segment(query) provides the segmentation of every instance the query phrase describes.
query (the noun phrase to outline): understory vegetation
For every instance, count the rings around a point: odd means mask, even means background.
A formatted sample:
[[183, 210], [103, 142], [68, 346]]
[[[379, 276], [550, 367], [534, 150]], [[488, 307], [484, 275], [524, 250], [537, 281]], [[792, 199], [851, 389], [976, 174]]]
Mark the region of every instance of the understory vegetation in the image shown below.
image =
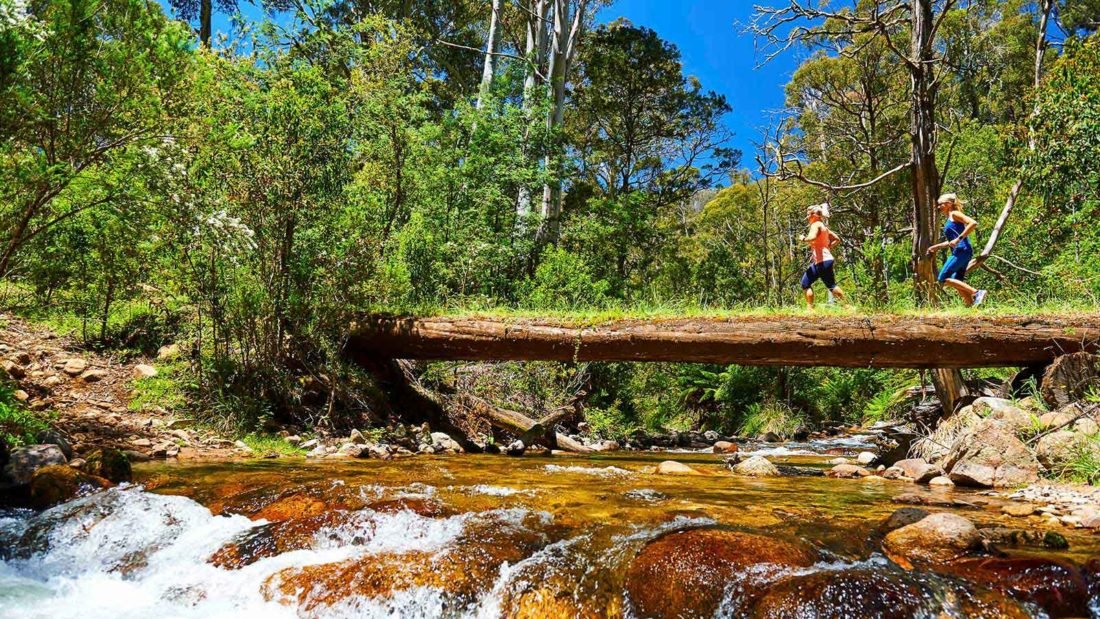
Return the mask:
[[[934, 196], [915, 197], [912, 187], [928, 174], [913, 161], [913, 79], [893, 50], [909, 48], [910, 26], [900, 19], [881, 29], [831, 28], [829, 19], [809, 20], [805, 39], [789, 43], [805, 55], [786, 87], [786, 105], [754, 154], [731, 150], [726, 118], [737, 110], [685, 71], [679, 49], [643, 24], [596, 19], [612, 1], [520, 0], [502, 2], [372, 2], [345, 0], [261, 3], [271, 18], [210, 40], [150, 0], [0, 0], [0, 306], [73, 335], [89, 347], [147, 356], [174, 342], [180, 358], [137, 386], [135, 404], [190, 411], [212, 425], [244, 436], [272, 422], [337, 429], [383, 425], [404, 412], [389, 409], [375, 380], [341, 356], [348, 326], [368, 312], [566, 315], [585, 322], [625, 316], [803, 312], [798, 282], [808, 258], [801, 236], [808, 204], [832, 203], [839, 282], [852, 304], [819, 306], [818, 313], [969, 312], [953, 294], [936, 295], [927, 250]], [[958, 192], [981, 225], [973, 243], [980, 252], [1016, 183], [1023, 187], [991, 256], [970, 280], [992, 292], [984, 313], [1093, 311], [1100, 292], [1100, 75], [1095, 2], [990, 0], [945, 3], [922, 0], [937, 15], [929, 108], [933, 189]], [[923, 381], [916, 372], [653, 364], [500, 364], [492, 367], [431, 364], [416, 368], [425, 384], [454, 384], [536, 417], [571, 403], [592, 432], [612, 438], [639, 429], [712, 429], [725, 433], [792, 432], [804, 424], [873, 422], [896, 415]], [[35, 426], [0, 388], [0, 426], [11, 443]], [[765, 48], [783, 45], [764, 10], [745, 22]], [[832, 19], [869, 18], [883, 2], [861, 2]], [[1059, 27], [1059, 46], [1048, 45], [1047, 16]], [[1078, 477], [1094, 479], [1096, 464], [1083, 462]], [[550, 15], [576, 28], [552, 32]]]

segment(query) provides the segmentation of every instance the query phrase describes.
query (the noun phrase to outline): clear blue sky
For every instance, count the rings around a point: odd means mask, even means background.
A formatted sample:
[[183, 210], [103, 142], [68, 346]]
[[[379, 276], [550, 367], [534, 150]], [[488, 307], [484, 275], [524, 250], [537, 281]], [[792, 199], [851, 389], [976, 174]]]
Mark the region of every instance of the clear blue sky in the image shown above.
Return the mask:
[[762, 129], [766, 128], [772, 113], [782, 108], [784, 97], [783, 89], [796, 66], [796, 53], [792, 51], [758, 69], [753, 38], [741, 32], [752, 16], [752, 3], [747, 0], [619, 0], [599, 13], [600, 21], [610, 21], [623, 16], [636, 25], [652, 28], [663, 38], [678, 46], [682, 54], [685, 72], [698, 78], [705, 88], [725, 95], [733, 110], [726, 121], [735, 134], [733, 146], [743, 151], [743, 165], [753, 167], [754, 144], [761, 141]]
[[[783, 107], [783, 88], [797, 64], [796, 52], [790, 52], [759, 69], [753, 38], [742, 33], [743, 27], [752, 17], [752, 3], [747, 0], [618, 0], [598, 14], [598, 21], [609, 22], [624, 16], [636, 25], [652, 28], [662, 37], [678, 46], [682, 54], [686, 73], [696, 76], [706, 89], [725, 95], [733, 110], [725, 119], [735, 134], [731, 145], [744, 153], [743, 165], [753, 167], [754, 144], [760, 141], [762, 129], [768, 125], [772, 113]], [[213, 27], [215, 34], [229, 31], [231, 25], [225, 15], [216, 12]], [[240, 2], [245, 18], [253, 19], [262, 18], [262, 12], [247, 2]]]

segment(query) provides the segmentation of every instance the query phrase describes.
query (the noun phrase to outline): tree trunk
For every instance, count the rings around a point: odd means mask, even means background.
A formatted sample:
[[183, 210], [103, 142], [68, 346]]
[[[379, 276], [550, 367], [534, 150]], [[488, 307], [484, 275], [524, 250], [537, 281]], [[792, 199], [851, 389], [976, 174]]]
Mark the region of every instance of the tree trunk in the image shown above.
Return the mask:
[[496, 67], [495, 61], [499, 36], [499, 23], [503, 0], [493, 0], [492, 4], [489, 30], [487, 40], [482, 79], [480, 85], [476, 108], [480, 110], [489, 94], [491, 89]]
[[201, 44], [209, 49], [212, 30], [212, 0], [200, 0], [200, 28], [199, 35]]
[[[523, 110], [529, 124], [533, 119], [533, 100], [540, 84], [540, 72], [544, 66], [548, 49], [547, 45], [548, 37], [546, 17], [551, 0], [530, 0], [528, 10], [525, 55], [529, 63], [524, 83], [523, 98]], [[516, 207], [517, 221], [521, 226], [531, 213], [531, 193], [528, 187], [522, 186], [518, 193]], [[528, 147], [525, 142], [525, 152]]]

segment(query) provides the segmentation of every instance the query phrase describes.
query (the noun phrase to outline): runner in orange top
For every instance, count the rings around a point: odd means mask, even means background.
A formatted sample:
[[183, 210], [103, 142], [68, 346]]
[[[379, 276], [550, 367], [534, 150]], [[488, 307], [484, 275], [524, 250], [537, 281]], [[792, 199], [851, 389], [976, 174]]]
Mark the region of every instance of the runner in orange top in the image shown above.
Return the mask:
[[830, 250], [840, 243], [840, 237], [834, 233], [827, 227], [826, 222], [830, 215], [828, 203], [808, 207], [807, 215], [810, 226], [808, 233], [799, 239], [811, 246], [812, 261], [801, 279], [801, 284], [809, 308], [813, 309], [814, 301], [813, 283], [820, 279], [839, 301], [844, 299], [844, 292], [836, 285], [834, 270], [834, 259]]

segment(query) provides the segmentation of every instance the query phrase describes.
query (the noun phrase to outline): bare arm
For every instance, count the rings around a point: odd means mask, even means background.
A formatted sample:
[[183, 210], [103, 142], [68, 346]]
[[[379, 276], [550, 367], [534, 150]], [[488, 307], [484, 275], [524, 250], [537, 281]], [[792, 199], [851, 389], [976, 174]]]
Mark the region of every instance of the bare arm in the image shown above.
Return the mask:
[[820, 222], [814, 222], [810, 227], [808, 234], [800, 238], [804, 242], [809, 243], [816, 239], [820, 231], [823, 226]]
[[831, 248], [835, 247], [841, 243], [841, 238], [835, 233], [831, 230], [829, 230], [829, 234], [830, 240], [829, 247]]
[[947, 241], [932, 245], [928, 249], [928, 253], [932, 254], [940, 249], [957, 246], [960, 242], [978, 227], [977, 221], [963, 213], [958, 211], [954, 211], [949, 215], [952, 221], [965, 224], [965, 227], [958, 237], [952, 241]]

